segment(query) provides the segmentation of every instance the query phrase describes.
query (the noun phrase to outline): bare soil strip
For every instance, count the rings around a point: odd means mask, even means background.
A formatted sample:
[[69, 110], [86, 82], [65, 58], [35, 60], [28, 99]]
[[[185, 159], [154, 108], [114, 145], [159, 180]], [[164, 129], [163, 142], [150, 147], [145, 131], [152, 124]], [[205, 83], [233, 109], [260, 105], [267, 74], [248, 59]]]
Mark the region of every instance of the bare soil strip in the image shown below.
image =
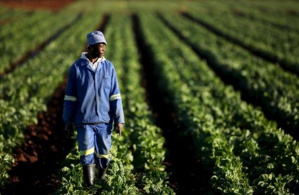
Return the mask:
[[75, 1], [76, 0], [0, 0], [0, 5], [3, 5], [12, 8], [20, 8], [32, 10], [41, 9], [45, 9], [49, 10], [58, 11], [61, 9], [62, 9]]
[[11, 178], [10, 179], [11, 184], [6, 187], [2, 193], [3, 195], [8, 194], [51, 194], [55, 191], [57, 183], [57, 172], [60, 168], [62, 162], [66, 155], [68, 154], [74, 143], [66, 134], [63, 130], [64, 126], [62, 119], [62, 107], [66, 83], [66, 79], [63, 84], [56, 89], [55, 93], [48, 103], [46, 112], [43, 112], [38, 115], [38, 124], [29, 126], [25, 131], [25, 140], [21, 147], [14, 149], [15, 163], [13, 168], [9, 173]]

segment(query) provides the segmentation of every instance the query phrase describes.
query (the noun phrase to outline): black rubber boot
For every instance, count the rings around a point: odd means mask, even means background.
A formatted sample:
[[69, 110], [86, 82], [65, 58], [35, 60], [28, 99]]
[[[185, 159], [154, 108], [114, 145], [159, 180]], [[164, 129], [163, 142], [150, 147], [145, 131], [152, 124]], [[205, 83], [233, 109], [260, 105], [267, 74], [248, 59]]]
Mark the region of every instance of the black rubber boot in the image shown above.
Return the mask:
[[90, 164], [88, 165], [84, 165], [83, 168], [83, 172], [85, 184], [88, 186], [93, 186], [94, 182], [96, 176], [95, 175], [96, 172], [95, 171], [96, 165], [94, 164]]
[[108, 168], [108, 165], [107, 167], [103, 169], [99, 166], [98, 170], [99, 168], [98, 174], [98, 178], [103, 179], [105, 178], [105, 175]]

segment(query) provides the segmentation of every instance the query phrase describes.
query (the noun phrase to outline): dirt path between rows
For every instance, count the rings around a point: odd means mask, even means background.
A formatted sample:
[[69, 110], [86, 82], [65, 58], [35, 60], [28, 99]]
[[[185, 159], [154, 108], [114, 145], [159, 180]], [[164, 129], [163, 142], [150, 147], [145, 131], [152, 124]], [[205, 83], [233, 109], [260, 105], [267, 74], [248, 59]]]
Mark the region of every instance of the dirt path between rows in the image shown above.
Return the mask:
[[7, 7], [14, 8], [20, 8], [28, 10], [32, 10], [43, 9], [57, 11], [67, 6], [71, 3], [75, 2], [75, 0], [0, 0], [0, 6], [3, 5]]
[[52, 97], [47, 106], [47, 111], [43, 112], [38, 115], [38, 124], [29, 126], [24, 132], [25, 140], [23, 144], [19, 147], [14, 149], [13, 154], [15, 161], [14, 167], [9, 171], [10, 179], [10, 183], [2, 192], [3, 195], [24, 194], [52, 194], [57, 188], [57, 182], [58, 184], [57, 175], [62, 162], [73, 146], [73, 140], [70, 139], [63, 130], [64, 124], [62, 120], [62, 113], [64, 93], [66, 85], [66, 79], [56, 90], [54, 95]]

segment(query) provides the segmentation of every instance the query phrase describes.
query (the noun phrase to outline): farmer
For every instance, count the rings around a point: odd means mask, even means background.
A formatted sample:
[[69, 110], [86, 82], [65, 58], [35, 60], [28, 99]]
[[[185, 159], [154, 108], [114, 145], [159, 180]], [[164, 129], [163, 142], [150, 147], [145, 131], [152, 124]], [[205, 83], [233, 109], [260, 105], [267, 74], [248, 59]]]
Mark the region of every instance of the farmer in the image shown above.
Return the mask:
[[110, 160], [111, 136], [112, 129], [116, 129], [120, 136], [123, 129], [124, 120], [124, 116], [120, 91], [118, 84], [116, 72], [112, 63], [104, 58], [104, 54], [107, 43], [102, 32], [98, 31], [94, 31], [87, 34], [87, 52], [83, 52], [81, 56], [69, 69], [68, 81], [64, 99], [63, 112], [63, 119], [65, 123], [65, 130], [70, 134], [73, 130], [73, 123], [77, 131], [77, 139], [80, 152], [80, 159], [83, 169], [84, 182], [89, 186], [93, 186], [97, 174], [103, 180]]

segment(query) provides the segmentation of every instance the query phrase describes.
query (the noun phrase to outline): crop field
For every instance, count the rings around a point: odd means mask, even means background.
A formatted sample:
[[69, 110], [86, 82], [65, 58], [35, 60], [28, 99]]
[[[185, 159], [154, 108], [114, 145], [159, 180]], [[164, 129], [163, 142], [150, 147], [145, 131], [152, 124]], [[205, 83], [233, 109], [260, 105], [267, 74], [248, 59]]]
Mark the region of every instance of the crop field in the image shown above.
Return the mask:
[[[140, 0], [112, 1], [57, 1], [8, 1], [0, 0], [0, 190], [0, 194], [128, 194], [155, 194], [159, 195], [184, 194], [299, 194], [299, 1], [251, 1], [247, 0], [235, 1], [174, 0], [164, 1]], [[94, 187], [84, 187], [76, 135], [69, 136], [63, 130], [62, 109], [69, 68], [86, 50], [86, 34], [94, 30], [99, 30], [103, 32], [108, 43], [104, 57], [111, 61], [115, 66], [122, 96], [126, 123], [122, 137], [113, 132], [112, 157], [105, 180], [96, 180]]]

